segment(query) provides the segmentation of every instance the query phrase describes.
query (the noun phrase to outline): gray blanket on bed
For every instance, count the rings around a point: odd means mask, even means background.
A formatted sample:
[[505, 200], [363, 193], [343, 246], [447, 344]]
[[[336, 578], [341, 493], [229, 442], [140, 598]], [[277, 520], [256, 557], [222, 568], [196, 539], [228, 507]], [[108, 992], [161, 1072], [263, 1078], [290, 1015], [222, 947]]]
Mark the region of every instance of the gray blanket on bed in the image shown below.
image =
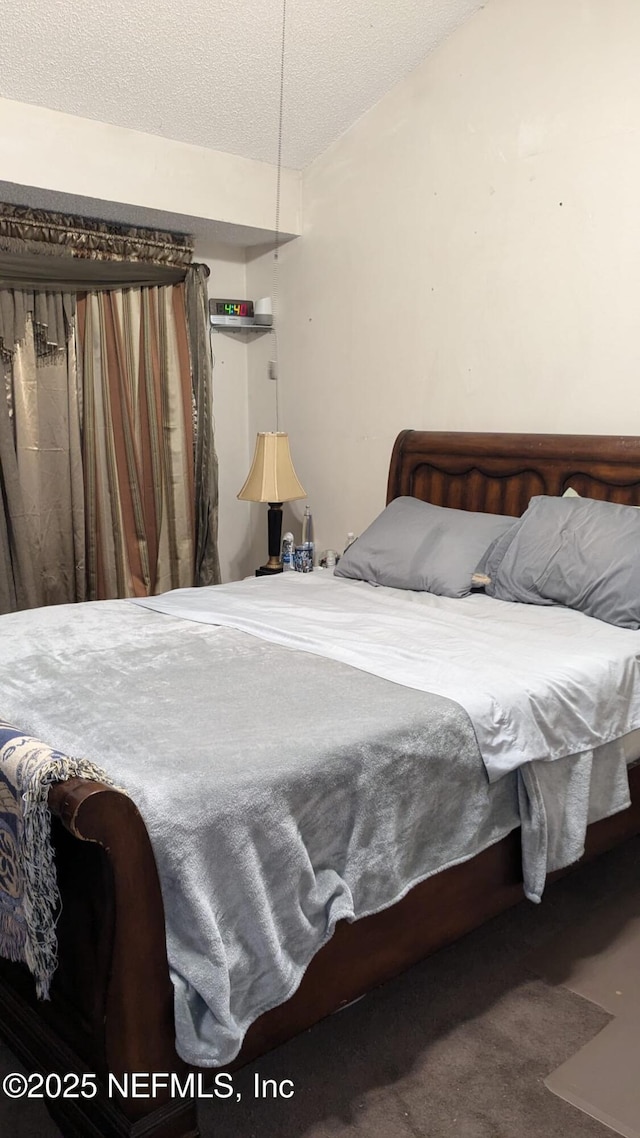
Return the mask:
[[[339, 918], [355, 919], [391, 905], [420, 880], [491, 845], [518, 825], [518, 775], [509, 775], [489, 786], [469, 717], [454, 701], [409, 689], [338, 663], [254, 639], [245, 633], [184, 621], [120, 601], [26, 612], [3, 617], [0, 644], [0, 715], [70, 755], [82, 754], [103, 767], [135, 800], [147, 825], [157, 862], [166, 912], [168, 953], [174, 986], [178, 1051], [189, 1062], [203, 1066], [225, 1064], [237, 1054], [247, 1027], [262, 1013], [292, 995], [314, 953], [329, 939]], [[544, 881], [548, 851], [543, 793], [524, 796], [528, 871], [531, 880]], [[580, 775], [578, 793], [567, 775], [562, 807], [569, 816], [582, 812], [577, 828], [585, 824], [590, 780]]]

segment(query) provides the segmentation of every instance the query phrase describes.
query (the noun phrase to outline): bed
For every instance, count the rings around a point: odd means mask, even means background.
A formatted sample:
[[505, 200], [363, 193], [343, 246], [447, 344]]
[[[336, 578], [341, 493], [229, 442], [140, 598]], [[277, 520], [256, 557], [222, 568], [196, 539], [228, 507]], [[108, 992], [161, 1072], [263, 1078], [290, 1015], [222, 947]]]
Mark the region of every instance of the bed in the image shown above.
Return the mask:
[[[173, 988], [167, 959], [165, 913], [157, 868], [148, 833], [133, 800], [112, 787], [74, 777], [51, 788], [49, 797], [62, 906], [58, 927], [59, 963], [49, 1001], [37, 1001], [31, 976], [22, 965], [0, 961], [0, 1032], [29, 1071], [95, 1073], [104, 1081], [109, 1071], [120, 1078], [129, 1072], [173, 1072], [185, 1080], [191, 1067], [176, 1052]], [[231, 1069], [264, 1053], [522, 898], [521, 833], [514, 827], [504, 837], [487, 845], [481, 852], [424, 879], [394, 904], [356, 921], [339, 920], [330, 939], [310, 960], [301, 982], [289, 999], [258, 1017], [246, 1033], [242, 1049], [230, 1065]], [[640, 437], [478, 434], [405, 431], [396, 440], [390, 465], [387, 502], [408, 496], [440, 506], [519, 517], [534, 495], [560, 496], [570, 487], [583, 497], [640, 506]], [[65, 1135], [146, 1136], [157, 1138], [197, 1138], [196, 1102], [160, 1088], [152, 1104], [145, 1098], [109, 1098], [100, 1087], [96, 1097], [55, 1099], [47, 1105]], [[630, 767], [631, 806], [588, 826], [585, 856], [593, 856], [640, 831], [640, 766]]]

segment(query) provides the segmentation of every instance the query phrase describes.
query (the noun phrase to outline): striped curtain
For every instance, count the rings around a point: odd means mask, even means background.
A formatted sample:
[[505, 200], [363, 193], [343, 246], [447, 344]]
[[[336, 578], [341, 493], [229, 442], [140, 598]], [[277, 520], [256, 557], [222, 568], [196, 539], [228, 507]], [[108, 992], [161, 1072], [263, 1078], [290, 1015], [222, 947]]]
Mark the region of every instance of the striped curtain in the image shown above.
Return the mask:
[[82, 392], [83, 452], [87, 581], [88, 600], [147, 595], [194, 584], [194, 475], [193, 400], [184, 283], [169, 286], [104, 291], [78, 296], [76, 322], [79, 388]]

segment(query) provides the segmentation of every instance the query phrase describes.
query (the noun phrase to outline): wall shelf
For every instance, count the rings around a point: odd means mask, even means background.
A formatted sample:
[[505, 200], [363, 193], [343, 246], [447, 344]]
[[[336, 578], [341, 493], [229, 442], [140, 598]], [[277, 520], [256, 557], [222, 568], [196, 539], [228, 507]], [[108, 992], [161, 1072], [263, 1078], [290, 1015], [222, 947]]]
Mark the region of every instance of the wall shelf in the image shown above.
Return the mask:
[[212, 331], [216, 332], [237, 334], [249, 332], [252, 333], [258, 332], [262, 333], [272, 331], [274, 325], [262, 325], [258, 324], [248, 325], [221, 325], [211, 322], [210, 327]]

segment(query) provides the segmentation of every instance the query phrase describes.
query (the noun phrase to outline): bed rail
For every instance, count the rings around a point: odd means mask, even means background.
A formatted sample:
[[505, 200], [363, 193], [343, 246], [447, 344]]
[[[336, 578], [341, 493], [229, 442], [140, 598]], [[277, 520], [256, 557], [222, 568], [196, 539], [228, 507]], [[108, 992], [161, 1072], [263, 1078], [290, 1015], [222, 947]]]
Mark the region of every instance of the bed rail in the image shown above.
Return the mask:
[[[74, 778], [53, 786], [48, 793], [62, 907], [58, 926], [59, 964], [52, 986], [51, 1002], [37, 1002], [25, 967], [0, 962], [0, 1014], [3, 1018], [3, 1033], [28, 1071], [96, 1073], [104, 1086], [109, 1072], [117, 1078], [135, 1072], [189, 1073], [175, 1051], [173, 996], [166, 955], [164, 909], [154, 857], [145, 825], [133, 801], [126, 794], [100, 783]], [[196, 1138], [198, 1133], [194, 1100], [170, 1099], [168, 1091], [160, 1091], [156, 1099], [109, 1097], [105, 1092], [92, 1099], [50, 1101], [48, 1109], [67, 1138]]]

